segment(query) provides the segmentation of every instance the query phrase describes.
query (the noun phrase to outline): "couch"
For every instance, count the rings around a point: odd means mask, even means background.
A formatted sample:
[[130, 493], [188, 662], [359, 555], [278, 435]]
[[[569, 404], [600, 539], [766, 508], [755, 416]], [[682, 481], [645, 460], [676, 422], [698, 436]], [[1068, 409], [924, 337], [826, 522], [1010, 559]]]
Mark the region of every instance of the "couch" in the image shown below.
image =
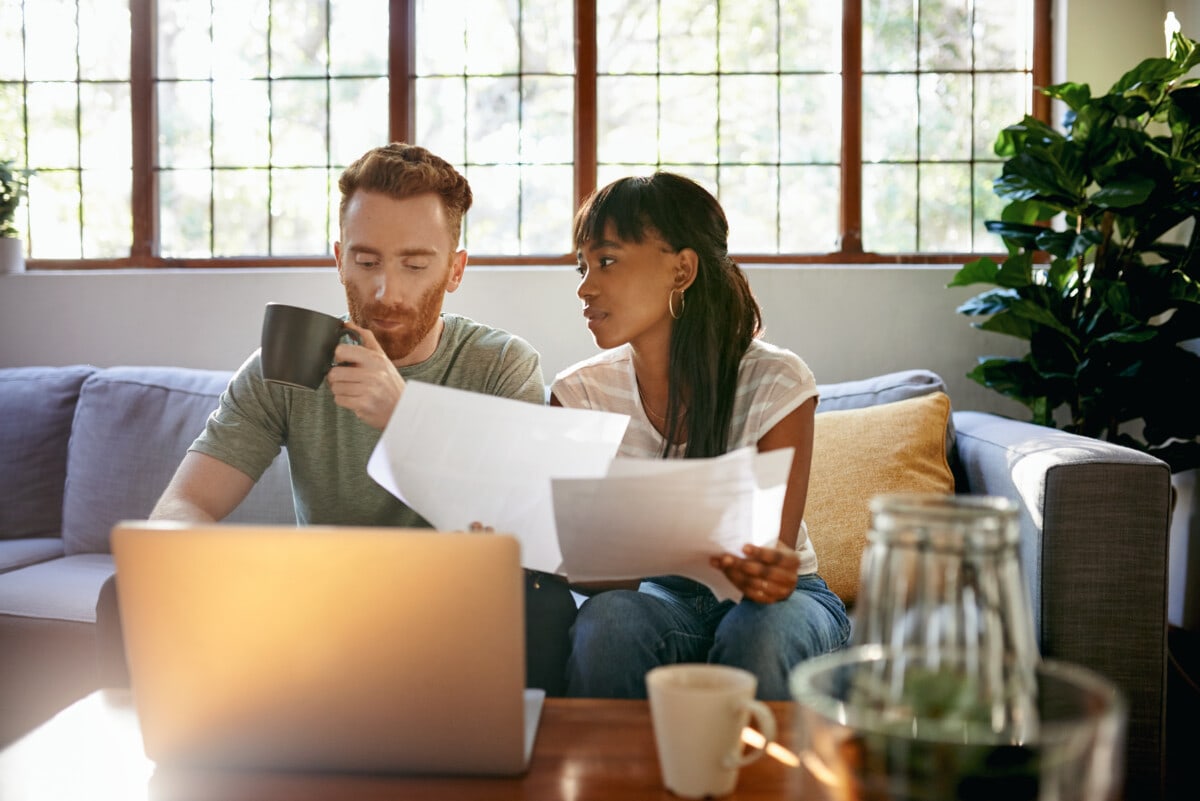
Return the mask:
[[[821, 387], [806, 520], [826, 578], [852, 608], [869, 498], [878, 491], [953, 491], [1006, 496], [1020, 508], [1021, 554], [1043, 655], [1085, 665], [1112, 679], [1124, 692], [1130, 709], [1127, 743], [1127, 799], [1161, 796], [1165, 719], [1167, 559], [1171, 477], [1167, 465], [1138, 451], [981, 412], [952, 411], [941, 378], [927, 371], [911, 370]], [[84, 366], [0, 368], [0, 742], [8, 741], [99, 685], [95, 628], [96, 594], [113, 570], [107, 539], [114, 522], [146, 517], [226, 384], [230, 373], [174, 367], [98, 367]], [[230, 519], [295, 524], [285, 451]]]

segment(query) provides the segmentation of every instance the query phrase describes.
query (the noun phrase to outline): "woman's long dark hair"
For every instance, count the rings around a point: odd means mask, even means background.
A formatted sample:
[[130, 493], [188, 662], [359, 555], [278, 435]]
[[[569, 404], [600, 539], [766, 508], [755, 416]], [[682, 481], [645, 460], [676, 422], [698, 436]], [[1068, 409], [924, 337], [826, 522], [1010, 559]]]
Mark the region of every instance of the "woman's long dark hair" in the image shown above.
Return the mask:
[[[682, 312], [673, 324], [670, 342], [665, 457], [669, 455], [680, 431], [683, 413], [686, 408], [686, 458], [718, 456], [726, 451], [737, 386], [738, 365], [752, 340], [761, 333], [761, 310], [741, 269], [728, 256], [728, 223], [720, 204], [707, 190], [688, 178], [667, 172], [656, 172], [653, 176], [622, 178], [591, 194], [575, 216], [574, 237], [577, 250], [588, 242], [603, 239], [606, 224], [612, 222], [618, 239], [641, 243], [649, 233], [656, 233], [676, 251], [689, 247], [699, 256], [696, 278], [685, 294]], [[675, 311], [679, 310], [680, 300], [675, 298]]]

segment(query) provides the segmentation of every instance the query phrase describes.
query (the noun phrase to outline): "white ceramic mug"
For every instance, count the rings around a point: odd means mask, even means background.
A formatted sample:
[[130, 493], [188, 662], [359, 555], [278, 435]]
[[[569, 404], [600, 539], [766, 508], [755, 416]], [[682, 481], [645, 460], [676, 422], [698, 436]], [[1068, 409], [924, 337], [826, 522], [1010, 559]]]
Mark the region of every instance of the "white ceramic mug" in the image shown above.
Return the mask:
[[[766, 744], [776, 739], [776, 721], [769, 708], [754, 698], [758, 681], [752, 673], [738, 668], [705, 664], [677, 664], [654, 668], [645, 675], [657, 750], [664, 784], [668, 790], [684, 798], [717, 797], [727, 795], [735, 789], [739, 769], [761, 757]], [[763, 744], [748, 751], [743, 750], [741, 733], [751, 718], [764, 738]]]

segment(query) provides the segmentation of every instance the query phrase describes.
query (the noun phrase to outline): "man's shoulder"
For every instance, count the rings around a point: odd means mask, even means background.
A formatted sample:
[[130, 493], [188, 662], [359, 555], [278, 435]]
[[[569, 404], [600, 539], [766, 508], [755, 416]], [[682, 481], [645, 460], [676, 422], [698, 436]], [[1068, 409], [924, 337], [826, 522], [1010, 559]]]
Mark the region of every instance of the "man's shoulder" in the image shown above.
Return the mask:
[[464, 343], [475, 347], [492, 349], [515, 348], [537, 354], [535, 349], [523, 338], [506, 330], [479, 322], [465, 316], [448, 313], [443, 313], [443, 321], [445, 326], [444, 335], [448, 343], [460, 344]]

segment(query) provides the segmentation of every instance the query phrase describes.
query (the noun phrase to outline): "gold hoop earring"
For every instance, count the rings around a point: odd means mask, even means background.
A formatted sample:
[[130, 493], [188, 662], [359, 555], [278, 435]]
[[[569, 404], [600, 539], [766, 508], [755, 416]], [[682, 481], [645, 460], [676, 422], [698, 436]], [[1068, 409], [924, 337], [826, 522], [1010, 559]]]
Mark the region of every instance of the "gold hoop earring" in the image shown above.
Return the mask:
[[[678, 320], [683, 314], [685, 307], [685, 301], [684, 290], [680, 289], [672, 289], [669, 294], [668, 299], [668, 309], [672, 318]], [[679, 292], [679, 309], [677, 313], [674, 307], [674, 298], [675, 292]]]

